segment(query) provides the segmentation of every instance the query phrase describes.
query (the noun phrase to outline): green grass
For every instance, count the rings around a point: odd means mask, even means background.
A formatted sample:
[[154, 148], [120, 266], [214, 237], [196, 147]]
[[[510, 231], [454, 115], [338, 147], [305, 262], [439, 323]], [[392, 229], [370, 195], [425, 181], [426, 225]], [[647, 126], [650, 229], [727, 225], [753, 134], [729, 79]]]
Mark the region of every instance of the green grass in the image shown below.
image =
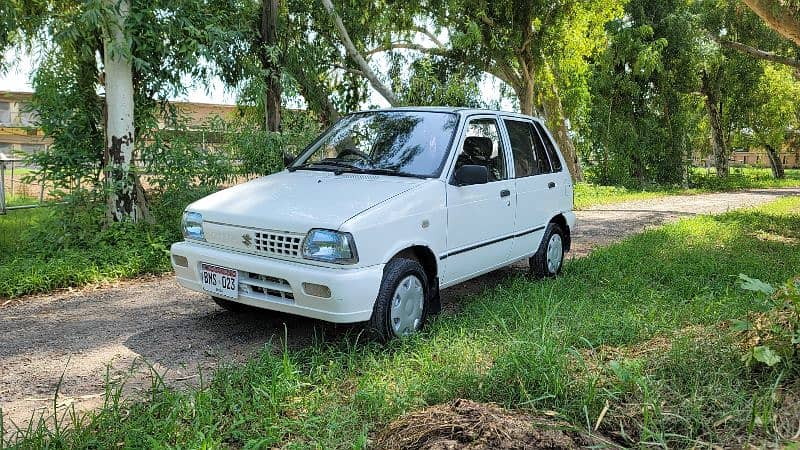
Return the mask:
[[171, 269], [167, 254], [167, 242], [156, 233], [144, 227], [114, 227], [84, 236], [74, 236], [76, 230], [64, 227], [64, 221], [50, 207], [9, 211], [6, 215], [0, 215], [0, 298], [50, 291], [56, 289], [132, 277], [146, 273], [161, 273]]
[[644, 189], [636, 189], [617, 186], [606, 186], [587, 183], [575, 183], [575, 208], [581, 209], [596, 205], [610, 204], [628, 201], [645, 200], [670, 195], [680, 195], [750, 189], [800, 187], [800, 169], [786, 169], [786, 178], [778, 180], [773, 177], [770, 169], [744, 167], [731, 169], [731, 174], [725, 179], [717, 178], [713, 169], [709, 170], [698, 168], [693, 168], [688, 189], [678, 186], [654, 186]]
[[797, 273], [800, 266], [800, 198], [786, 198], [757, 209], [692, 218], [646, 232], [568, 263], [559, 279], [534, 282], [521, 276], [511, 277], [499, 285], [461, 300], [459, 312], [438, 317], [421, 335], [384, 347], [366, 342], [355, 333], [326, 342], [318, 341], [305, 348], [274, 353], [266, 350], [245, 364], [223, 367], [200, 390], [176, 391], [157, 383], [144, 401], [122, 401], [117, 394], [119, 386], [110, 387], [105, 407], [75, 422], [75, 427], [56, 427], [55, 431], [34, 422], [18, 441], [7, 442], [21, 448], [94, 448], [127, 447], [184, 448], [362, 448], [373, 433], [404, 412], [460, 397], [496, 402], [512, 408], [555, 411], [579, 428], [594, 424], [605, 404], [610, 405], [599, 430], [628, 446], [661, 446], [676, 448], [713, 444], [738, 447], [748, 440], [757, 444], [776, 440], [770, 423], [776, 413], [773, 393], [782, 382], [797, 379], [797, 367], [787, 365], [774, 370], [746, 369], [740, 358], [742, 352], [724, 322], [767, 307], [763, 299], [738, 287], [739, 272], [777, 284]]
[[599, 185], [583, 182], [575, 183], [574, 191], [575, 209], [583, 209], [591, 206], [618, 203], [627, 201], [644, 200], [661, 197], [668, 195], [688, 194], [700, 192], [692, 189], [670, 188], [661, 187], [645, 190], [631, 189], [619, 186], [607, 186]]
[[16, 206], [38, 204], [38, 198], [20, 195], [10, 195], [10, 193], [6, 193], [5, 200], [7, 207]]

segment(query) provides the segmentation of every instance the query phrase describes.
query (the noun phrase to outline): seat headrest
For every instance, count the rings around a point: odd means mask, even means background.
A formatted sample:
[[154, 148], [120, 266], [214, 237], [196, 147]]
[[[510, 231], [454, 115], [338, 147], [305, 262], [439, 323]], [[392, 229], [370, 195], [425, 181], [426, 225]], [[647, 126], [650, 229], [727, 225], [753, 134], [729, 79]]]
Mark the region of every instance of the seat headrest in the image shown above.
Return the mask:
[[493, 151], [493, 143], [490, 137], [468, 136], [463, 143], [464, 153], [474, 157], [478, 157], [486, 159], [491, 159]]

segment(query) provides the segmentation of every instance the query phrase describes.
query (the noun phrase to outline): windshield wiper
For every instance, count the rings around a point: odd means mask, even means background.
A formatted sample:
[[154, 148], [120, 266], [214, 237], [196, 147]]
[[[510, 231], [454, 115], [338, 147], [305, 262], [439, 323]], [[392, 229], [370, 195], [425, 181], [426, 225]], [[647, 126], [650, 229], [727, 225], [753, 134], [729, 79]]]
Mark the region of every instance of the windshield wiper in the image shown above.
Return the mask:
[[334, 167], [333, 173], [338, 176], [344, 173], [352, 173], [367, 174], [384, 175], [417, 178], [425, 179], [427, 176], [412, 174], [401, 172], [396, 169], [386, 168], [364, 168], [353, 165], [346, 162], [335, 160], [328, 160], [310, 164], [304, 164], [293, 169], [300, 169], [304, 168], [314, 170], [318, 167], [323, 170], [327, 167]]
[[[307, 163], [297, 166], [288, 169], [293, 172], [298, 169], [303, 169], [318, 170], [320, 169], [325, 170], [326, 167], [343, 168], [348, 168], [359, 169], [357, 167], [345, 162], [334, 160], [327, 160], [318, 162], [311, 163]], [[334, 170], [335, 173], [340, 171], [338, 170]]]

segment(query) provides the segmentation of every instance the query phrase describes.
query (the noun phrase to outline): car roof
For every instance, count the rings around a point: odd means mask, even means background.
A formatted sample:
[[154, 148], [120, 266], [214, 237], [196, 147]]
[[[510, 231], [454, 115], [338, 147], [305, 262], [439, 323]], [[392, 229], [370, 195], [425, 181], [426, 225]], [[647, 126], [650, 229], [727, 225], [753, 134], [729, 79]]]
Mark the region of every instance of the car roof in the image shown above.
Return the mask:
[[510, 111], [506, 111], [476, 108], [454, 107], [424, 106], [404, 106], [402, 107], [397, 107], [376, 109], [364, 110], [357, 112], [379, 112], [402, 111], [414, 111], [431, 112], [454, 113], [462, 116], [466, 116], [480, 114], [495, 114], [542, 121], [542, 119], [537, 117]]

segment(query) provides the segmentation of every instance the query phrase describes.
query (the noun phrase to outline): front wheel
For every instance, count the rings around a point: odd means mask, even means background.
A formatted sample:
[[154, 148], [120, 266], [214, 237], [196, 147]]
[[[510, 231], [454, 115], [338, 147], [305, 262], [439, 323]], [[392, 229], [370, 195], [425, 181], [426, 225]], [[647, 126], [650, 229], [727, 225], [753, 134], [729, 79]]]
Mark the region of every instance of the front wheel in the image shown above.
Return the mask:
[[563, 266], [564, 254], [564, 245], [565, 239], [564, 232], [558, 224], [550, 223], [546, 229], [544, 237], [536, 254], [529, 259], [531, 274], [538, 278], [554, 277], [559, 274]]
[[396, 258], [389, 262], [384, 270], [384, 275], [371, 318], [368, 324], [368, 328], [377, 339], [385, 342], [393, 338], [406, 336], [415, 333], [421, 329], [426, 319], [428, 307], [427, 297], [428, 289], [428, 281], [423, 268], [417, 261], [401, 258]]

